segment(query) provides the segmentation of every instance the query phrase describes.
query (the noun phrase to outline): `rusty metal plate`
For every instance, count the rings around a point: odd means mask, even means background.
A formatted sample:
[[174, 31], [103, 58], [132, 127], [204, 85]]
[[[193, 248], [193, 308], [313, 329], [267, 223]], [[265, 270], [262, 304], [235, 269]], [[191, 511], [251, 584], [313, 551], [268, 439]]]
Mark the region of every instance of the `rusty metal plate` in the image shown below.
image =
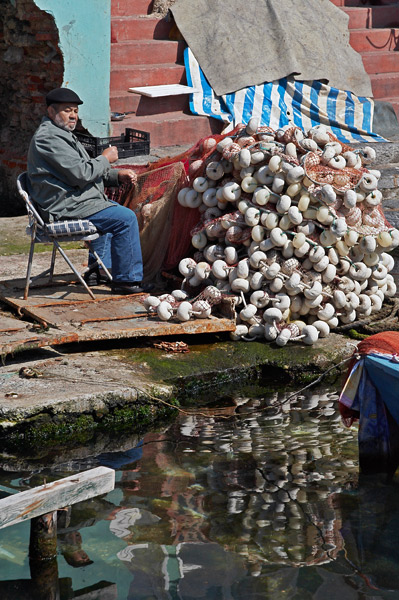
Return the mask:
[[13, 318], [0, 312], [0, 354], [3, 355], [13, 353], [21, 347], [36, 347], [40, 341], [40, 333], [38, 336], [37, 325]]
[[57, 282], [50, 286], [33, 288], [27, 300], [23, 300], [23, 291], [13, 282], [0, 283], [0, 299], [15, 309], [19, 315], [31, 318], [48, 331], [30, 335], [26, 327], [13, 333], [7, 333], [7, 340], [0, 335], [0, 353], [13, 352], [12, 348], [35, 347], [85, 341], [130, 338], [153, 336], [160, 337], [174, 335], [213, 333], [234, 330], [236, 325], [234, 307], [231, 298], [224, 301], [218, 306], [219, 314], [207, 319], [195, 319], [182, 323], [174, 319], [164, 322], [155, 315], [148, 315], [142, 302], [146, 294], [138, 294], [126, 296], [113, 296], [110, 290], [104, 287], [92, 288], [97, 298], [93, 301], [79, 286]]

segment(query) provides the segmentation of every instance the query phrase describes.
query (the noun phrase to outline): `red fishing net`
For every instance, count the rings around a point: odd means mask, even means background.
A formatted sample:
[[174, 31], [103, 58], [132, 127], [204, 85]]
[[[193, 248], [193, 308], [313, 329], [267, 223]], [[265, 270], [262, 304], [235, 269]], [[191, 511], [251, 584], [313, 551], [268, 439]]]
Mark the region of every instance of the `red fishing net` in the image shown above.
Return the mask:
[[366, 168], [358, 169], [346, 167], [342, 169], [338, 169], [327, 166], [321, 162], [321, 155], [310, 151], [306, 156], [303, 163], [306, 175], [313, 182], [318, 185], [322, 185], [329, 184], [339, 191], [343, 192], [349, 189], [354, 189], [358, 184], [364, 172], [368, 172]]
[[[234, 138], [245, 127], [240, 123], [236, 128], [227, 134], [216, 134], [200, 140], [191, 148], [177, 156], [167, 157], [145, 166], [125, 165], [124, 168], [133, 168], [138, 175], [138, 181], [134, 188], [123, 187], [113, 191], [112, 198], [135, 211], [139, 222], [144, 263], [145, 281], [152, 279], [163, 269], [170, 270], [176, 267], [181, 259], [192, 254], [191, 236], [207, 228], [220, 229], [220, 238], [225, 232], [220, 222], [223, 217], [210, 220], [205, 218], [198, 209], [187, 208], [180, 205], [177, 200], [178, 192], [184, 187], [189, 187], [195, 178], [204, 174], [206, 165], [213, 160], [220, 161], [220, 153], [216, 151], [216, 144], [226, 136]], [[338, 192], [356, 188], [361, 177], [368, 172], [366, 168], [355, 169], [351, 168], [335, 169], [321, 163], [321, 152], [307, 152], [304, 164], [305, 172], [315, 188], [330, 182]], [[349, 226], [362, 235], [376, 235], [381, 231], [386, 231], [393, 228], [385, 218], [380, 204], [376, 206], [368, 206], [363, 202], [358, 203], [353, 209], [346, 209], [342, 202], [342, 198], [337, 197], [337, 202], [328, 207], [335, 216], [344, 216]], [[250, 237], [250, 228], [241, 227], [239, 222], [236, 228], [232, 227], [229, 233], [232, 237], [228, 241], [234, 244], [240, 244]], [[284, 134], [284, 143], [293, 142], [297, 148], [299, 155], [306, 152], [297, 141], [298, 128], [292, 126]], [[263, 151], [262, 142], [252, 143], [255, 139], [250, 136], [240, 136], [241, 148], [246, 139], [249, 147], [259, 145]], [[273, 152], [282, 155], [284, 159], [295, 164], [301, 162], [280, 152], [277, 145]], [[265, 129], [264, 133], [277, 134], [269, 128], [260, 128]], [[342, 151], [351, 151], [352, 147], [343, 145]], [[274, 210], [276, 206], [270, 205], [263, 208]], [[337, 141], [334, 135], [330, 134], [330, 141]], [[215, 240], [219, 237], [216, 230]], [[233, 170], [232, 177], [236, 176]]]
[[[341, 168], [334, 168], [322, 163], [321, 152], [308, 152], [304, 158], [303, 165], [306, 175], [309, 180], [313, 182], [315, 186], [321, 186], [329, 184], [337, 191], [342, 193], [348, 190], [356, 190], [362, 177], [369, 173], [368, 169], [364, 167], [356, 168], [347, 167]], [[393, 227], [387, 220], [384, 215], [381, 204], [374, 206], [368, 206], [363, 202], [358, 203], [354, 208], [349, 210], [345, 207], [339, 198], [336, 205], [330, 207], [333, 213], [340, 217], [344, 217], [350, 227], [362, 235], [377, 235], [381, 231], [387, 231]], [[354, 150], [350, 146], [340, 143], [342, 149], [342, 153]], [[330, 142], [339, 142], [336, 137], [329, 132]]]
[[122, 186], [109, 192], [109, 197], [117, 202], [134, 210], [139, 224], [144, 270], [144, 281], [154, 280], [161, 270], [170, 270], [176, 267], [181, 259], [192, 253], [191, 240], [191, 231], [199, 222], [201, 218], [199, 210], [181, 206], [177, 200], [178, 191], [188, 185], [198, 176], [202, 174], [207, 163], [215, 152], [216, 144], [226, 135], [213, 135], [201, 140], [194, 146], [180, 155], [165, 158], [145, 166], [126, 165], [122, 168], [135, 170], [138, 176], [136, 185], [132, 187]]
[[357, 354], [383, 353], [386, 354], [399, 355], [399, 332], [395, 331], [385, 331], [371, 336], [363, 340], [357, 345]]

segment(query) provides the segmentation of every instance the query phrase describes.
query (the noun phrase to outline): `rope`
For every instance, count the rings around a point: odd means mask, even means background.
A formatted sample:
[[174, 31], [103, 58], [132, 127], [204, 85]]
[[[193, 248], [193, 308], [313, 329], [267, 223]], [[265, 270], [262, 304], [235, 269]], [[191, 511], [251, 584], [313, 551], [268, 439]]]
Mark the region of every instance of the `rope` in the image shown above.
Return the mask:
[[334, 332], [341, 333], [348, 332], [351, 330], [360, 330], [359, 333], [364, 333], [370, 335], [388, 330], [395, 331], [399, 331], [399, 298], [386, 298], [382, 307], [377, 313], [367, 318], [352, 322], [348, 324], [342, 325], [334, 329]]
[[[274, 403], [271, 405], [272, 407], [277, 406], [281, 406], [286, 403], [290, 401], [292, 398], [297, 396], [307, 389], [315, 385], [321, 381], [323, 377], [333, 370], [339, 368], [354, 357], [351, 356], [334, 365], [321, 374], [318, 378], [309, 384], [297, 391], [288, 396], [286, 399], [279, 403]], [[357, 347], [353, 344], [352, 344], [355, 348]]]

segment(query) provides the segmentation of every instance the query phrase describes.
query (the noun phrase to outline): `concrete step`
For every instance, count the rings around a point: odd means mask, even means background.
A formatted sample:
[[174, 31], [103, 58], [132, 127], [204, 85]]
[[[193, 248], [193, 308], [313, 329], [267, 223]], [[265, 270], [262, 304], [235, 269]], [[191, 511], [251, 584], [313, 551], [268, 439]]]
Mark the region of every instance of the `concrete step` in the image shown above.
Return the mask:
[[165, 113], [189, 110], [189, 94], [155, 98], [151, 98], [141, 95], [128, 92], [112, 92], [110, 96], [110, 107], [113, 112], [129, 112], [133, 111], [137, 116], [161, 114]]
[[367, 52], [361, 55], [365, 69], [368, 74], [391, 73], [399, 72], [399, 55], [395, 52], [374, 51], [376, 52]]
[[111, 0], [111, 15], [114, 17], [121, 16], [144, 15], [150, 14], [151, 8], [154, 0]]
[[378, 50], [384, 51], [386, 52], [399, 50], [399, 28], [384, 28], [382, 29], [359, 29], [350, 31], [350, 43], [353, 49], [360, 53], [367, 52], [374, 52]]
[[167, 39], [172, 26], [172, 22], [165, 19], [158, 19], [154, 17], [127, 16], [125, 17], [115, 17], [111, 18], [111, 42], [131, 41], [136, 40]]
[[151, 147], [159, 147], [186, 144], [190, 144], [194, 145], [198, 140], [214, 133], [220, 133], [223, 126], [222, 123], [215, 119], [185, 114], [178, 112], [162, 115], [134, 117], [126, 117], [123, 121], [117, 122], [111, 122], [112, 128], [112, 135], [119, 135], [124, 132], [127, 127], [149, 132]]
[[342, 7], [344, 11], [349, 17], [348, 28], [351, 29], [376, 28], [399, 27], [399, 10], [397, 5], [377, 6], [370, 6], [368, 7], [363, 5], [362, 7]]
[[131, 41], [121, 42], [111, 44], [111, 65], [114, 67], [125, 65], [136, 65], [157, 64], [183, 62], [183, 55], [185, 44], [183, 41], [154, 40]]
[[186, 84], [186, 80], [185, 69], [183, 65], [169, 65], [157, 65], [119, 66], [111, 69], [110, 78], [110, 88], [113, 92], [122, 91], [128, 91], [129, 88], [134, 87], [150, 85], [162, 85], [179, 83]]
[[399, 73], [383, 73], [381, 74], [376, 74], [370, 75], [370, 79], [374, 98], [379, 99], [384, 99], [390, 97], [394, 97], [399, 98]]

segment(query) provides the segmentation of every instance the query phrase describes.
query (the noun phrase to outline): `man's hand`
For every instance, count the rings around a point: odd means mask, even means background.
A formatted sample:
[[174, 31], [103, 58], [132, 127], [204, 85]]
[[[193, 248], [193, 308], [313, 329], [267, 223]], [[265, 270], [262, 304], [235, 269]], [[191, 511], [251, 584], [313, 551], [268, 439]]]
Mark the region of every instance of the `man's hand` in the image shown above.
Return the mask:
[[133, 185], [137, 182], [137, 176], [136, 174], [133, 170], [129, 169], [123, 169], [118, 171], [118, 178], [120, 183], [125, 183]]
[[105, 156], [108, 160], [110, 164], [111, 164], [117, 161], [118, 159], [118, 150], [116, 146], [111, 146], [103, 150], [102, 155]]

